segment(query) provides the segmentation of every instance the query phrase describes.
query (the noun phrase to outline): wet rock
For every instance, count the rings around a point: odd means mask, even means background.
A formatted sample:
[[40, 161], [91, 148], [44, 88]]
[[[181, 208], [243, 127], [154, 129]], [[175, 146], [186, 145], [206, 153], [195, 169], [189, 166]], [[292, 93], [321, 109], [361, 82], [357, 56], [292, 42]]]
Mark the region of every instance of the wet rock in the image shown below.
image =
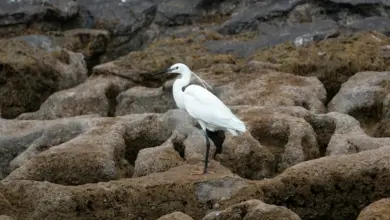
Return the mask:
[[173, 212], [173, 213], [165, 215], [157, 219], [158, 220], [194, 220], [191, 217], [181, 212]]
[[28, 29], [33, 32], [42, 32], [52, 30], [61, 30], [61, 23], [65, 22], [77, 16], [79, 11], [79, 2], [72, 0], [46, 0], [45, 2], [39, 1], [30, 1], [25, 0], [21, 1], [2, 1], [0, 4], [1, 11], [0, 18], [0, 35], [2, 36], [9, 37], [17, 35], [22, 35], [29, 31]]
[[205, 216], [202, 220], [230, 220], [234, 219], [241, 220], [239, 219], [251, 220], [255, 220], [259, 219], [270, 220], [276, 219], [287, 220], [300, 220], [301, 218], [296, 214], [290, 210], [282, 206], [269, 205], [259, 200], [249, 200], [232, 206], [222, 211], [215, 211]]
[[385, 220], [389, 219], [390, 213], [389, 206], [390, 208], [390, 199], [384, 198], [386, 199], [381, 199], [377, 201], [376, 201], [363, 209], [359, 215], [357, 219], [358, 220], [364, 220], [381, 219]]
[[390, 61], [382, 56], [382, 47], [389, 44], [390, 38], [377, 32], [363, 32], [347, 37], [341, 37], [322, 41], [317, 44], [306, 47], [301, 47], [297, 48], [291, 43], [282, 44], [266, 50], [260, 51], [254, 56], [253, 60], [263, 61], [281, 65], [280, 67], [281, 71], [306, 76], [317, 76], [319, 80], [323, 83], [327, 91], [327, 95], [329, 100], [339, 91], [341, 84], [347, 81], [349, 77], [359, 72], [368, 70], [387, 71], [389, 66], [388, 63]]
[[362, 20], [348, 24], [347, 27], [351, 28], [358, 31], [366, 30], [383, 32], [384, 33], [388, 34], [390, 30], [387, 24], [390, 22], [390, 20], [388, 17], [382, 16], [374, 16], [370, 17], [367, 17], [362, 19]]
[[4, 118], [14, 118], [24, 112], [36, 111], [45, 100], [54, 92], [74, 86], [84, 81], [87, 76], [87, 72], [84, 60], [82, 55], [78, 53], [74, 53], [66, 50], [57, 50], [49, 52], [38, 47], [35, 47], [23, 40], [19, 39], [7, 39], [0, 41], [0, 84], [2, 85], [0, 89], [0, 97], [2, 97], [0, 102], [1, 116]]
[[223, 40], [207, 41], [205, 44], [209, 51], [216, 53], [233, 53], [243, 57], [248, 57], [254, 54], [256, 51], [270, 47], [286, 42], [294, 42], [295, 46], [306, 46], [319, 41], [332, 37], [337, 36], [339, 32], [337, 23], [332, 20], [320, 20], [311, 22], [289, 25], [284, 25], [281, 27], [266, 23], [262, 23], [258, 25], [261, 31], [255, 39], [245, 41], [231, 40]]
[[96, 0], [84, 0], [79, 3], [88, 10], [92, 19], [92, 27], [96, 29], [104, 29], [110, 32], [112, 39], [107, 46], [107, 51], [102, 58], [102, 62], [108, 62], [126, 54], [130, 51], [137, 50], [145, 43], [144, 34], [148, 26], [152, 23], [157, 10], [157, 3], [161, 2], [158, 0], [142, 1], [144, 0], [129, 1], [122, 1], [113, 0], [105, 1], [105, 4], [101, 4]]
[[282, 13], [290, 10], [303, 1], [285, 1], [273, 2], [268, 1], [265, 5], [260, 3], [251, 5], [240, 12], [236, 14], [230, 19], [221, 25], [220, 32], [224, 33], [233, 34], [239, 33], [245, 30], [252, 28], [255, 22], [261, 20], [268, 20], [269, 18], [276, 17]]
[[201, 11], [203, 4], [208, 1], [202, 0], [184, 0], [186, 1], [180, 0], [169, 0], [167, 1], [163, 1], [159, 4], [154, 22], [159, 25], [170, 26], [190, 24], [195, 21], [200, 19], [202, 10]]

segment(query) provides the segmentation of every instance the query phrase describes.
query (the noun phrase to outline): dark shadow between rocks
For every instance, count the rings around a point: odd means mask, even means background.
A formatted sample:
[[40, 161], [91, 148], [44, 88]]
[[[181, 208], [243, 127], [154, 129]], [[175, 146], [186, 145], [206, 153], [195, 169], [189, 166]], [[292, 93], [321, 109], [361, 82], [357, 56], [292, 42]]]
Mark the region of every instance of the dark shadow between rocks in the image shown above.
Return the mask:
[[375, 136], [377, 129], [380, 125], [380, 123], [382, 119], [382, 103], [377, 102], [374, 106], [356, 109], [348, 114], [358, 120], [362, 128], [365, 132], [368, 135], [372, 137]]
[[265, 129], [258, 128], [254, 128], [251, 132], [251, 134], [255, 139], [259, 141], [259, 143], [267, 148], [274, 156], [275, 160], [274, 159], [275, 165], [275, 173], [277, 173], [279, 169], [278, 164], [283, 161], [282, 160], [282, 156], [285, 150], [285, 146], [288, 142], [288, 137], [286, 134], [282, 133], [271, 134]]
[[107, 116], [110, 117], [114, 117], [116, 112], [116, 108], [118, 104], [118, 102], [116, 98], [120, 92], [120, 88], [117, 86], [112, 84], [105, 92], [105, 95], [108, 101], [108, 105], [109, 105]]
[[336, 124], [333, 121], [329, 120], [321, 120], [313, 118], [312, 119], [306, 120], [312, 127], [316, 135], [318, 146], [319, 144], [320, 156], [322, 157], [326, 156], [326, 152], [328, 144], [329, 144], [330, 140], [334, 133], [336, 128]]
[[134, 123], [134, 125], [127, 129], [124, 138], [126, 147], [125, 158], [133, 167], [138, 155], [139, 151], [145, 148], [149, 148], [161, 145], [172, 135], [172, 131], [166, 128], [159, 119], [157, 115], [148, 116], [146, 120], [139, 121]]
[[173, 141], [172, 140], [174, 148], [178, 153], [179, 153], [180, 157], [184, 159], [185, 161], [185, 145], [184, 147], [183, 142]]

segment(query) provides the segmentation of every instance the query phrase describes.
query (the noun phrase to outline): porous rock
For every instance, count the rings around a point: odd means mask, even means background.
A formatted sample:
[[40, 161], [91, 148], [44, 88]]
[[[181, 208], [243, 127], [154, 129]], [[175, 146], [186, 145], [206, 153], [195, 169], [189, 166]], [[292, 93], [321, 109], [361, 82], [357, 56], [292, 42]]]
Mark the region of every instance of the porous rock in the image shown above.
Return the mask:
[[375, 219], [386, 220], [390, 219], [390, 199], [386, 198], [373, 202], [362, 210], [357, 219], [358, 220], [373, 220]]
[[165, 215], [157, 219], [158, 220], [194, 220], [191, 217], [181, 212], [173, 212], [173, 213]]
[[115, 114], [116, 104], [116, 97], [119, 92], [128, 86], [128, 81], [124, 81], [123, 79], [116, 77], [105, 77], [99, 76], [97, 77], [91, 77], [83, 83], [75, 87], [57, 92], [52, 95], [43, 103], [38, 111], [23, 114], [18, 117], [18, 119], [27, 120], [35, 119], [36, 120], [45, 120], [83, 115], [94, 114], [101, 116], [112, 116]]
[[243, 176], [247, 178], [259, 179], [272, 176], [282, 171], [286, 168], [304, 161], [314, 159], [320, 157], [320, 150], [316, 138], [316, 134], [310, 124], [301, 116], [295, 114], [300, 111], [308, 111], [299, 107], [288, 107], [282, 108], [246, 106], [238, 107], [234, 108], [237, 115], [246, 123], [248, 132], [251, 138], [245, 136], [236, 137], [232, 140], [228, 137], [223, 148], [227, 149], [219, 156], [221, 163], [229, 167], [239, 174], [244, 174]]
[[[303, 162], [287, 169], [281, 174], [271, 180], [259, 183], [264, 191], [264, 196], [263, 201], [269, 204], [282, 205], [290, 209], [299, 215], [302, 219], [311, 218], [324, 218], [337, 219], [356, 218], [362, 208], [375, 201], [381, 198], [390, 196], [388, 192], [389, 187], [386, 183], [389, 179], [390, 166], [389, 161], [390, 146], [377, 149], [365, 151], [353, 154], [332, 156], [325, 157], [314, 160]], [[313, 207], [308, 209], [305, 207]]]
[[278, 219], [283, 220], [300, 220], [301, 218], [296, 214], [290, 210], [282, 206], [278, 206], [266, 204], [259, 200], [247, 200], [249, 201], [242, 202], [238, 204], [233, 205], [226, 209], [221, 211], [215, 211], [206, 215], [202, 220], [255, 220], [259, 219], [270, 220]]
[[389, 69], [389, 60], [382, 55], [382, 47], [389, 44], [390, 38], [383, 34], [372, 31], [370, 32], [362, 32], [351, 35], [325, 40], [307, 47], [296, 47], [289, 42], [278, 45], [265, 50], [258, 51], [253, 57], [254, 60], [258, 60], [268, 62], [275, 64], [280, 64], [281, 71], [306, 76], [315, 76], [324, 84], [329, 99], [335, 95], [339, 91], [341, 84], [347, 81], [349, 77], [359, 72], [368, 70], [385, 71]]
[[326, 133], [326, 139], [328, 140], [326, 150], [326, 155], [335, 155], [355, 153], [363, 151], [370, 150], [382, 147], [387, 146], [390, 140], [389, 138], [379, 138], [371, 137], [365, 133], [365, 132], [361, 127], [359, 122], [354, 118], [348, 115], [336, 112], [329, 112], [331, 113], [315, 115], [310, 119], [311, 123], [315, 126], [324, 128]]
[[346, 82], [342, 84], [339, 92], [333, 98], [328, 105], [329, 111], [334, 111], [350, 115], [358, 119], [362, 127], [365, 128], [366, 132], [371, 135], [375, 132], [376, 128], [382, 117], [388, 115], [388, 105], [386, 105], [386, 97], [389, 93], [390, 89], [388, 85], [390, 78], [390, 72], [370, 72], [359, 72], [349, 78]]
[[1, 117], [6, 118], [14, 118], [22, 113], [27, 112], [36, 111], [45, 100], [53, 93], [59, 90], [66, 89], [76, 85], [84, 81], [87, 76], [87, 72], [85, 63], [81, 54], [72, 52], [62, 49], [50, 51], [32, 45], [26, 41], [21, 39], [4, 39], [0, 41], [0, 85], [0, 103]]
[[180, 157], [179, 151], [178, 153], [171, 142], [166, 142], [164, 145], [158, 146], [150, 148], [146, 148], [139, 151], [135, 164], [133, 177], [144, 176], [152, 173], [165, 171], [170, 169], [170, 168], [178, 166], [184, 163], [184, 159]]

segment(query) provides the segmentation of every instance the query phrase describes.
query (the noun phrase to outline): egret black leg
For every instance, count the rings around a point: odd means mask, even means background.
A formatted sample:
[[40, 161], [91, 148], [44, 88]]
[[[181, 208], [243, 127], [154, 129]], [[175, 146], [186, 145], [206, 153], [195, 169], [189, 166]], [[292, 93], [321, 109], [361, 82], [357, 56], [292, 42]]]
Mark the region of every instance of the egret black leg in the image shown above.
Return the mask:
[[206, 144], [206, 150], [205, 157], [204, 170], [203, 172], [204, 174], [207, 173], [208, 162], [209, 154], [210, 146], [210, 142], [207, 134], [207, 130], [203, 133], [205, 134]]
[[225, 139], [225, 135], [224, 131], [220, 130], [221, 131], [214, 131], [206, 130], [207, 134], [207, 135], [213, 142], [216, 147], [216, 150], [213, 156], [213, 159], [215, 159], [216, 155], [222, 153], [222, 146]]

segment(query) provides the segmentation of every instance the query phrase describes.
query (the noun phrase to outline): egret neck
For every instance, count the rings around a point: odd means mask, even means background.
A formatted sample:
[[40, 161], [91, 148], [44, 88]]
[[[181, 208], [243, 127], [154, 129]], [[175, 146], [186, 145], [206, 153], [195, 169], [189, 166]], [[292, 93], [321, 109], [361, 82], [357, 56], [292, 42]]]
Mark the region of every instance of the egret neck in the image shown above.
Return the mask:
[[178, 106], [179, 109], [185, 109], [183, 97], [184, 97], [183, 87], [189, 85], [191, 77], [191, 73], [189, 70], [183, 71], [185, 72], [180, 73], [181, 76], [182, 77], [176, 80], [175, 81], [173, 85], [173, 96], [177, 106]]

